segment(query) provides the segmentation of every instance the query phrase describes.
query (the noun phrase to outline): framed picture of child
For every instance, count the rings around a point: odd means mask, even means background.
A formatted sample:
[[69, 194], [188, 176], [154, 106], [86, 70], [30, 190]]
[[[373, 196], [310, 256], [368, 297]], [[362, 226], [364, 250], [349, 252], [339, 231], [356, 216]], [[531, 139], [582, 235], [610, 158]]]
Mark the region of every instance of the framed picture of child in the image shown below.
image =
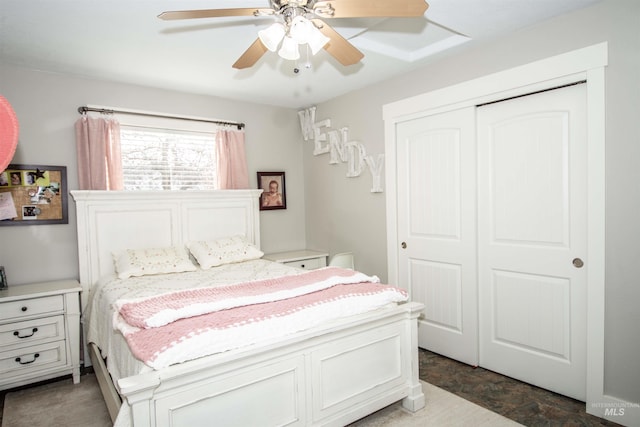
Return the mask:
[[0, 289], [6, 289], [8, 286], [4, 266], [0, 266]]
[[257, 172], [258, 188], [263, 190], [260, 199], [260, 210], [265, 210], [286, 209], [285, 172]]

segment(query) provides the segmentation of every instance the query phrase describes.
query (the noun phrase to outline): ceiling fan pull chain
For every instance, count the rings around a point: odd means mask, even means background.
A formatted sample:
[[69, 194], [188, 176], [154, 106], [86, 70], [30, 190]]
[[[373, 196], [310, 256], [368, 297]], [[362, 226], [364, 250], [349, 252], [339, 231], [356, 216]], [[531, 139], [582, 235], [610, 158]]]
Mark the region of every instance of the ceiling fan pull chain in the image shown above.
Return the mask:
[[306, 57], [305, 68], [307, 69], [311, 69], [311, 61], [310, 48], [308, 44], [304, 46], [306, 46]]

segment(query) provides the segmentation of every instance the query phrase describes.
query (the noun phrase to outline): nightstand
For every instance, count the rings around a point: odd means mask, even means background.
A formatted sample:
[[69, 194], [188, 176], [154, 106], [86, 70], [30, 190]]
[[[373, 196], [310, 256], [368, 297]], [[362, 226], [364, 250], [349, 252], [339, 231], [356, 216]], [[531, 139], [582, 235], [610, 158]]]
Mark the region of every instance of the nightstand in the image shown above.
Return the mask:
[[327, 266], [327, 259], [328, 253], [310, 250], [298, 250], [294, 251], [267, 254], [262, 258], [307, 270], [311, 270]]
[[0, 290], [0, 389], [7, 389], [72, 373], [74, 384], [80, 381], [80, 284], [75, 280], [57, 281], [11, 286], [7, 289]]

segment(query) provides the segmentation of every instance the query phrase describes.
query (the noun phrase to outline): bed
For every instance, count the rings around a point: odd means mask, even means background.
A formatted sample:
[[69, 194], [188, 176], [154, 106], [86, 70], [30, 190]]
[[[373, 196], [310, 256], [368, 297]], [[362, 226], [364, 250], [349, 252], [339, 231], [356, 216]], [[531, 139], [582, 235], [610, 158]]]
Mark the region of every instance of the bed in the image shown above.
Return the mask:
[[[295, 297], [310, 298], [343, 285], [314, 288], [341, 275], [365, 287], [360, 272], [346, 273], [330, 267], [312, 272], [302, 271], [252, 255], [249, 259], [205, 268], [192, 258], [197, 252], [187, 252], [196, 270], [119, 278], [122, 268], [112, 255], [154, 248], [179, 248], [194, 242], [217, 242], [240, 237], [256, 251], [260, 249], [258, 190], [164, 192], [71, 191], [76, 207], [79, 253], [79, 270], [82, 293], [85, 365], [93, 365], [111, 416], [117, 426], [198, 426], [345, 425], [400, 400], [407, 410], [416, 411], [424, 408], [425, 402], [418, 376], [417, 320], [423, 305], [414, 302], [382, 303], [374, 309], [358, 310], [323, 321], [312, 322], [313, 317], [294, 309], [297, 316], [253, 333], [261, 339], [182, 359], [139, 358], [132, 355], [140, 348], [132, 338], [139, 333], [143, 342], [157, 342], [141, 335], [165, 324], [192, 321], [181, 314], [167, 321], [164, 308], [144, 318], [127, 318], [119, 332], [112, 327], [114, 314], [98, 310], [99, 301], [119, 311], [114, 318], [123, 320], [129, 307], [159, 307], [154, 299], [180, 292], [200, 299], [204, 290], [207, 309], [219, 304], [217, 294], [219, 285], [237, 292], [244, 287], [251, 290], [256, 282], [281, 285], [283, 299], [265, 304], [285, 304], [294, 299], [286, 292], [298, 292], [292, 283], [304, 283], [315, 292]], [[191, 288], [190, 281], [200, 282], [202, 274], [211, 274], [211, 284], [196, 290]], [[296, 325], [275, 336], [262, 336], [265, 330], [287, 329], [284, 325]], [[164, 284], [182, 283], [183, 289], [168, 291]], [[143, 286], [159, 289], [160, 296], [150, 296]], [[106, 298], [108, 286], [114, 287], [118, 296]], [[193, 318], [217, 315], [205, 310]], [[343, 308], [361, 307], [356, 304], [340, 303]], [[152, 350], [147, 354], [164, 355], [164, 350]], [[247, 308], [222, 307], [223, 312]], [[249, 297], [237, 294], [233, 301]], [[208, 338], [211, 344], [225, 340]], [[150, 319], [163, 319], [155, 326]]]

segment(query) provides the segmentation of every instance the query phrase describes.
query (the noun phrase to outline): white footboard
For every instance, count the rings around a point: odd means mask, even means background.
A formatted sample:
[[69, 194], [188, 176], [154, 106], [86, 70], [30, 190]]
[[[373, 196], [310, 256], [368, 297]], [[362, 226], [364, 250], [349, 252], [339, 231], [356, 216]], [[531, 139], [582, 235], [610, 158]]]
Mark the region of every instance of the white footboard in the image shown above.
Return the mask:
[[406, 409], [415, 411], [424, 407], [425, 403], [418, 376], [417, 318], [423, 306], [419, 303], [409, 303], [376, 311], [338, 322], [297, 335], [283, 342], [206, 357], [158, 371], [119, 380], [121, 394], [131, 409], [133, 427], [196, 426], [274, 426], [345, 425], [401, 399]]

